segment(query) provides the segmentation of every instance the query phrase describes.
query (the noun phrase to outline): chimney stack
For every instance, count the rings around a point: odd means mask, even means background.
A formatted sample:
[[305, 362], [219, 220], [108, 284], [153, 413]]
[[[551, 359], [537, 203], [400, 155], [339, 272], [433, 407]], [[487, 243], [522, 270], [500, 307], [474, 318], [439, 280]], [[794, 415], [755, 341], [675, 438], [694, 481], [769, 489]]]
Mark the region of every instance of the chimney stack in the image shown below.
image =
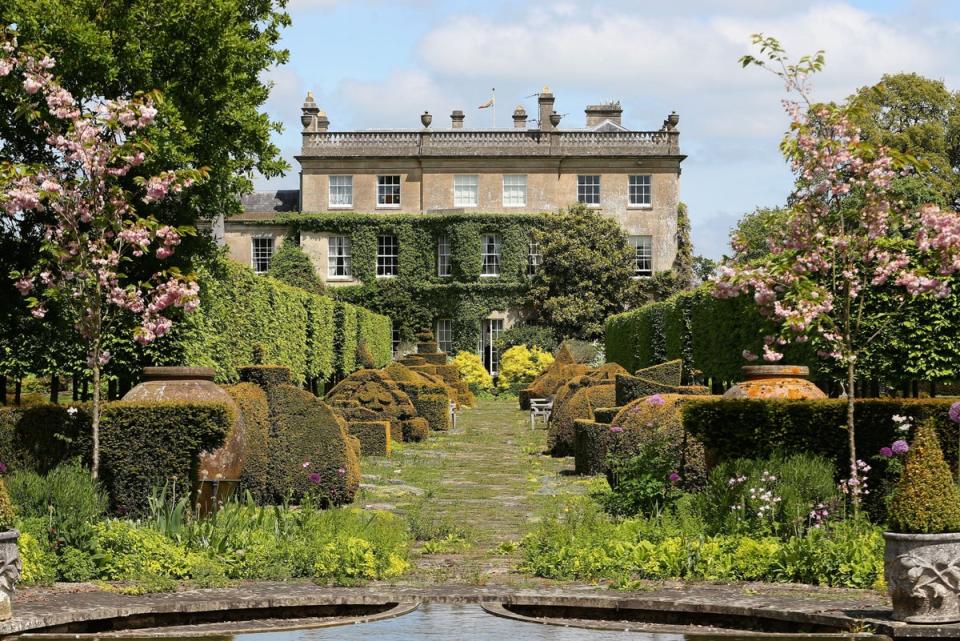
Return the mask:
[[[308, 133], [317, 132], [318, 116], [321, 113], [315, 102], [312, 92], [308, 91], [307, 95], [301, 109], [302, 109], [301, 122], [303, 126], [303, 132]], [[330, 123], [327, 120], [327, 125]]]
[[619, 101], [612, 102], [593, 105], [588, 105], [585, 110], [586, 116], [586, 127], [591, 128], [597, 126], [608, 120], [617, 125], [621, 125], [622, 115], [622, 108]]
[[553, 126], [550, 120], [550, 116], [554, 111], [554, 105], [555, 99], [553, 94], [548, 86], [544, 86], [538, 96], [539, 115], [538, 113], [539, 127], [541, 131], [553, 131]]
[[527, 113], [522, 105], [517, 105], [512, 116], [515, 128], [520, 129], [527, 129]]
[[457, 129], [462, 129], [463, 127], [465, 116], [463, 110], [454, 110], [451, 114], [451, 124], [452, 128]]

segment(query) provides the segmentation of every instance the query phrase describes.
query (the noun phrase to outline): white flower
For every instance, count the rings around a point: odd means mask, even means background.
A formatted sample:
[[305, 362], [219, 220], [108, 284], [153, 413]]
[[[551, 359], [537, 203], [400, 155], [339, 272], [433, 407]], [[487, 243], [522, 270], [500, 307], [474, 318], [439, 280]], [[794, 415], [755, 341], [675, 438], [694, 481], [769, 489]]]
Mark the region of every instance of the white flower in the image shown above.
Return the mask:
[[68, 415], [72, 417], [76, 415], [78, 413], [78, 409], [75, 407], [69, 407], [67, 410]]

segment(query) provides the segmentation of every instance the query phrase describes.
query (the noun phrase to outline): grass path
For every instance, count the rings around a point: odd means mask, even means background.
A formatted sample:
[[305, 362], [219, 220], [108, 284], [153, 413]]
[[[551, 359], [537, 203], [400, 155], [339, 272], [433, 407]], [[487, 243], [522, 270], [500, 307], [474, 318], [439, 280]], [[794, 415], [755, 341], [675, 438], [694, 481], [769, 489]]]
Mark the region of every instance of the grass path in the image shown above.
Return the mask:
[[461, 412], [456, 429], [443, 433], [432, 433], [428, 442], [404, 445], [390, 457], [367, 457], [362, 460], [363, 482], [356, 503], [362, 507], [388, 509], [408, 516], [419, 542], [414, 555], [415, 570], [402, 582], [417, 585], [445, 583], [533, 585], [514, 570], [518, 557], [514, 545], [538, 518], [545, 505], [559, 495], [587, 492], [587, 482], [569, 474], [573, 459], [555, 459], [543, 454], [547, 434], [540, 424], [531, 431], [527, 412], [520, 411], [515, 400], [480, 400], [477, 407]]

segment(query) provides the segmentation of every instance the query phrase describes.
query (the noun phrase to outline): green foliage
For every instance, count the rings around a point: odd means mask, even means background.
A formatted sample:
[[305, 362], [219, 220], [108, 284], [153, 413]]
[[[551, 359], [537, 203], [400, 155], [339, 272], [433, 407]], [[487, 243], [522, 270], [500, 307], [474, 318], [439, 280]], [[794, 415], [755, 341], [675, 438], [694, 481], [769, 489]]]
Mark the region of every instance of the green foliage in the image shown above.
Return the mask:
[[525, 324], [517, 324], [501, 332], [497, 345], [500, 350], [504, 352], [517, 345], [524, 345], [531, 349], [537, 347], [547, 352], [553, 353], [559, 345], [551, 329], [547, 327]]
[[[386, 316], [372, 312], [368, 309], [361, 307], [357, 309], [357, 333], [359, 343], [366, 348], [370, 356], [369, 367], [376, 368], [384, 367], [392, 361], [392, 320]], [[368, 366], [361, 363], [364, 367]]]
[[607, 468], [607, 456], [609, 436], [609, 425], [599, 423], [586, 419], [576, 419], [574, 423], [574, 446], [575, 472], [580, 475], [595, 475], [604, 473]]
[[953, 533], [960, 532], [960, 492], [954, 482], [948, 465], [944, 460], [937, 433], [936, 419], [929, 418], [922, 423], [913, 439], [903, 472], [891, 503], [889, 517], [891, 529], [895, 532], [925, 534]]
[[85, 549], [89, 546], [92, 524], [103, 517], [108, 507], [108, 497], [98, 483], [92, 479], [88, 470], [75, 461], [59, 465], [44, 476], [31, 470], [16, 471], [8, 477], [10, 494], [20, 516], [26, 519], [34, 518], [45, 520], [46, 531], [51, 543], [58, 549], [63, 546]]
[[18, 541], [18, 550], [22, 563], [20, 582], [25, 585], [49, 585], [57, 580], [57, 557], [43, 533], [35, 534], [26, 530], [21, 523], [21, 532]]
[[4, 479], [0, 477], [0, 531], [11, 529], [13, 528], [16, 516], [13, 502]]
[[67, 407], [56, 405], [34, 405], [15, 407], [0, 407], [0, 457], [11, 471], [31, 470], [44, 474], [62, 462], [75, 458], [90, 460], [91, 455], [89, 406], [79, 405], [72, 414]]
[[694, 504], [704, 523], [704, 531], [708, 534], [729, 534], [759, 536], [801, 536], [813, 525], [818, 525], [818, 521], [810, 515], [820, 505], [824, 505], [831, 516], [835, 511], [838, 517], [842, 507], [835, 481], [835, 462], [822, 457], [805, 454], [796, 454], [788, 457], [777, 455], [767, 459], [739, 459], [723, 462], [711, 471], [704, 490], [694, 497]]
[[501, 392], [510, 392], [515, 394], [527, 386], [548, 367], [555, 361], [551, 353], [545, 351], [538, 347], [528, 348], [524, 343], [509, 348], [501, 353], [499, 377], [497, 383], [497, 389]]
[[191, 551], [184, 545], [171, 540], [155, 530], [138, 526], [131, 521], [108, 519], [94, 525], [95, 546], [98, 557], [98, 572], [101, 578], [108, 580], [123, 580], [136, 579], [149, 575], [175, 579], [187, 579], [207, 562], [201, 554]]
[[280, 248], [272, 257], [267, 275], [271, 278], [289, 285], [317, 294], [323, 294], [325, 289], [324, 282], [318, 277], [316, 269], [307, 255], [296, 242], [287, 237], [282, 244]]
[[224, 388], [238, 406], [244, 422], [243, 456], [243, 467], [239, 488], [241, 492], [249, 491], [258, 503], [263, 504], [273, 499], [269, 487], [270, 461], [269, 457], [270, 439], [270, 426], [267, 396], [261, 386], [251, 383], [241, 383]]
[[615, 397], [615, 387], [607, 382], [592, 383], [581, 378], [581, 385], [566, 396], [558, 392], [554, 400], [554, 407], [550, 417], [548, 428], [547, 446], [553, 456], [569, 456], [575, 452], [575, 422], [581, 419], [594, 420], [594, 408], [613, 404]]
[[[683, 422], [686, 430], [701, 440], [717, 461], [739, 459], [746, 451], [756, 458], [768, 458], [778, 451], [806, 453], [823, 456], [836, 463], [837, 477], [844, 477], [849, 469], [846, 453], [846, 403], [841, 399], [787, 401], [781, 400], [711, 400], [693, 398], [683, 406]], [[857, 399], [856, 404], [856, 428], [857, 450], [868, 457], [901, 437], [891, 416], [900, 415], [910, 417], [915, 425], [929, 418], [934, 419], [949, 461], [957, 461], [957, 424], [949, 420], [950, 401], [937, 399]]]
[[637, 297], [633, 266], [634, 253], [617, 221], [580, 204], [559, 213], [545, 215], [543, 227], [532, 232], [533, 239], [540, 244], [542, 264], [532, 280], [525, 302], [556, 335], [591, 340], [603, 336], [605, 320], [622, 309]]
[[308, 392], [290, 385], [278, 385], [267, 388], [271, 434], [269, 453], [269, 466], [268, 487], [274, 503], [289, 497], [299, 500], [309, 492], [320, 495], [325, 503], [339, 505], [351, 502], [359, 483], [359, 464], [358, 455], [349, 444], [347, 426], [330, 406]]
[[755, 580], [804, 582], [837, 587], [877, 588], [882, 582], [884, 544], [880, 529], [863, 524], [842, 523], [830, 528], [812, 530], [803, 536], [785, 539], [728, 535], [704, 536], [697, 529], [702, 525], [684, 509], [669, 511], [650, 518], [637, 518], [614, 521], [589, 499], [581, 498], [564, 505], [562, 509], [544, 519], [521, 543], [522, 570], [550, 579], [588, 581], [611, 579], [620, 587], [631, 589], [639, 579], [681, 579], [723, 581]]
[[473, 352], [461, 351], [452, 359], [452, 364], [457, 367], [461, 378], [470, 388], [471, 392], [475, 393], [489, 391], [493, 388], [493, 383], [492, 378], [483, 365], [481, 357]]
[[421, 394], [412, 399], [413, 403], [418, 415], [426, 420], [431, 430], [442, 431], [449, 429], [449, 418], [450, 414], [449, 397], [444, 394]]
[[654, 515], [670, 507], [681, 495], [680, 489], [668, 479], [675, 470], [675, 462], [664, 448], [655, 446], [651, 443], [643, 443], [636, 454], [628, 457], [612, 456], [608, 465], [612, 491], [599, 496], [600, 503], [607, 512], [615, 516]]
[[390, 422], [377, 420], [365, 421], [356, 420], [347, 422], [350, 434], [358, 438], [360, 442], [362, 456], [385, 456], [390, 454], [391, 450]]
[[754, 260], [766, 257], [769, 253], [769, 247], [768, 243], [774, 232], [785, 224], [787, 220], [788, 210], [782, 207], [757, 207], [754, 211], [746, 214], [738, 221], [737, 226], [731, 233], [731, 243], [737, 247], [736, 257], [738, 261], [749, 263]]

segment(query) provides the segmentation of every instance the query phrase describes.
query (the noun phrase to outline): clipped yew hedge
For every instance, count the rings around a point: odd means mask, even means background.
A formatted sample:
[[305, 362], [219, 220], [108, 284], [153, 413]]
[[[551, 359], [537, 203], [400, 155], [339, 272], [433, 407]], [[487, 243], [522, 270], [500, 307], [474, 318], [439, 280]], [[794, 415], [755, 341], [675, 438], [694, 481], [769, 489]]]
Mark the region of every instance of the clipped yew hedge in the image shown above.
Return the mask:
[[239, 380], [238, 368], [251, 364], [255, 347], [263, 349], [262, 362], [281, 365], [289, 369], [293, 383], [302, 384], [310, 380], [327, 380], [336, 374], [347, 375], [358, 367], [356, 353], [360, 338], [365, 342], [379, 366], [389, 362], [392, 334], [390, 319], [351, 304], [339, 302], [255, 273], [250, 268], [230, 260], [220, 260], [198, 270], [201, 305], [197, 312], [176, 323], [170, 338], [163, 341], [161, 352], [189, 365], [214, 367], [219, 383], [233, 383]]
[[223, 387], [238, 406], [244, 421], [243, 466], [240, 481], [240, 493], [249, 491], [258, 504], [268, 504], [271, 498], [269, 487], [270, 462], [269, 458], [270, 428], [268, 403], [266, 394], [260, 385], [248, 382]]
[[[718, 299], [711, 296], [709, 284], [698, 289], [679, 293], [667, 299], [610, 317], [605, 326], [605, 353], [608, 361], [617, 362], [631, 372], [670, 360], [681, 359], [686, 381], [694, 370], [704, 377], [720, 381], [734, 381], [742, 379], [741, 368], [745, 363], [742, 353], [746, 348], [758, 354], [762, 351], [763, 335], [771, 333], [769, 324], [759, 313], [751, 297]], [[813, 372], [818, 362], [809, 345], [793, 345], [785, 348], [784, 362], [810, 365]]]
[[385, 456], [391, 453], [390, 421], [371, 420], [373, 421], [352, 421], [348, 423], [349, 432], [359, 440], [362, 456]]
[[[710, 458], [713, 462], [745, 457], [764, 458], [779, 450], [790, 453], [803, 452], [823, 456], [836, 462], [838, 475], [844, 475], [849, 467], [846, 424], [846, 401], [841, 399], [803, 400], [701, 399], [693, 397], [682, 406], [684, 428], [704, 444]], [[897, 431], [891, 416], [900, 415], [910, 417], [915, 427], [928, 418], [933, 419], [947, 459], [956, 470], [958, 456], [958, 425], [949, 420], [948, 412], [952, 401], [945, 399], [857, 399], [855, 408], [856, 438], [859, 458], [870, 461], [881, 448], [904, 436]]]

